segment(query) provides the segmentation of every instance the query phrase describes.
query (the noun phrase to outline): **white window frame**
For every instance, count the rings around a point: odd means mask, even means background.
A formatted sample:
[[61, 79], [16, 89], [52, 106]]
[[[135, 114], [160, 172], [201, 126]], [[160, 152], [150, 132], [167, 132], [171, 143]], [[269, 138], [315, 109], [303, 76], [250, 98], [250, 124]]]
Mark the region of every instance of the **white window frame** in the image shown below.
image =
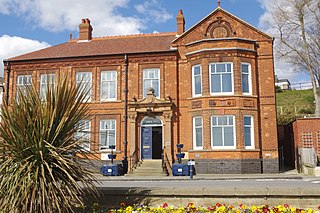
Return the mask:
[[[243, 129], [244, 134], [243, 136], [244, 146], [245, 144], [245, 149], [253, 149], [255, 148], [254, 143], [254, 129], [253, 116], [249, 115], [245, 115], [243, 119], [243, 127], [245, 130], [245, 127], [250, 127], [250, 132], [251, 144], [250, 146], [246, 146], [245, 143], [245, 132]], [[247, 116], [248, 119], [249, 117], [251, 121], [251, 125], [249, 126], [244, 124], [244, 120]]]
[[17, 87], [16, 95], [17, 99], [19, 99], [18, 94], [18, 89], [20, 89], [22, 93], [23, 94], [25, 95], [27, 91], [26, 92], [27, 87], [31, 87], [32, 85], [32, 75], [19, 75], [17, 76], [17, 80], [16, 89]]
[[[192, 66], [192, 96], [195, 97], [201, 97], [202, 95], [202, 66], [199, 64], [197, 65]], [[200, 77], [201, 90], [200, 94], [196, 94], [196, 87], [195, 83], [196, 83], [195, 79], [196, 77]], [[196, 67], [197, 68], [198, 66], [200, 69], [200, 74], [196, 75], [195, 75], [194, 71]]]
[[[252, 74], [251, 68], [251, 64], [249, 63], [241, 63], [241, 88], [242, 94], [247, 95], [252, 95], [252, 77], [251, 72]], [[249, 92], [243, 92], [243, 75], [247, 75], [248, 77], [248, 84]], [[248, 73], [243, 73], [242, 69], [242, 65], [247, 65], [248, 67]]]
[[[143, 69], [143, 87], [142, 85], [143, 93], [143, 94], [144, 99], [147, 95], [149, 88], [145, 88], [145, 80], [158, 80], [158, 88], [159, 94], [157, 95], [155, 94], [157, 98], [160, 98], [161, 90], [160, 91], [161, 86], [159, 85], [161, 85], [160, 76], [160, 69], [158, 68], [150, 68], [146, 69]], [[147, 71], [154, 71], [158, 72], [158, 78], [150, 78], [145, 76]], [[154, 87], [151, 88], [155, 89]]]
[[[233, 67], [233, 63], [231, 62], [221, 62], [217, 63], [210, 63], [209, 66], [209, 78], [210, 90], [210, 94], [214, 96], [215, 95], [233, 95], [234, 93], [234, 86]], [[231, 79], [231, 92], [212, 92], [212, 75], [221, 75], [221, 73], [213, 74], [211, 73], [212, 65], [218, 65], [221, 64], [225, 64], [226, 67], [228, 63], [229, 64], [231, 65], [231, 73], [230, 71]], [[222, 77], [221, 79], [221, 88], [222, 86]]]
[[[75, 132], [75, 136], [80, 142], [80, 147], [81, 145], [84, 150], [90, 151], [90, 144], [91, 140], [90, 139], [91, 135], [90, 130], [91, 132], [91, 121], [89, 120], [80, 120], [78, 124], [77, 125], [77, 130], [79, 130]], [[81, 144], [81, 143], [88, 144], [88, 146], [86, 147]]]
[[[236, 126], [235, 121], [235, 117], [236, 116], [232, 115], [216, 116], [212, 115], [214, 116], [211, 116], [211, 143], [212, 149], [236, 149], [236, 130], [235, 126]], [[212, 130], [214, 126], [213, 125], [213, 119], [214, 117], [218, 119], [220, 117], [227, 117], [227, 125], [219, 125], [217, 119], [217, 123], [216, 127], [230, 127], [231, 126], [233, 127], [233, 146], [214, 146], [213, 139], [213, 130]], [[232, 117], [233, 123], [233, 125], [229, 125], [229, 117]], [[223, 128], [222, 135], [223, 140], [223, 144], [225, 143], [224, 138], [224, 128]]]
[[[108, 132], [108, 135], [106, 135], [107, 143], [101, 141], [102, 139], [102, 134], [106, 134], [107, 129], [109, 131], [114, 131], [115, 144], [114, 144], [117, 149], [117, 145], [116, 128], [116, 120], [114, 119], [101, 119], [99, 123], [99, 150], [109, 150], [110, 140], [109, 135], [110, 137], [110, 132]], [[107, 128], [102, 126], [102, 122], [114, 122], [114, 129], [113, 129], [110, 127]], [[110, 126], [112, 125], [108, 125]]]
[[[203, 148], [203, 118], [200, 116], [196, 116], [198, 117], [193, 117], [193, 149], [196, 150], [202, 150]], [[201, 134], [202, 142], [202, 146], [197, 146], [196, 130], [197, 128], [201, 128]], [[201, 119], [201, 126], [197, 126], [195, 125], [196, 121], [196, 119]]]
[[[116, 101], [117, 99], [117, 71], [111, 70], [109, 71], [101, 71], [100, 78], [101, 76], [100, 87], [100, 101]], [[113, 81], [115, 84], [115, 98], [110, 98], [110, 92], [108, 89], [107, 93], [106, 98], [103, 98], [103, 83], [108, 83], [107, 89], [108, 88], [112, 87], [110, 85]], [[107, 80], [103, 80], [102, 75], [107, 73], [111, 73], [112, 74], [110, 75], [115, 74], [115, 79], [108, 80], [107, 78]]]
[[[40, 90], [39, 94], [42, 101], [45, 101], [46, 100], [46, 96], [48, 84], [50, 85], [52, 91], [52, 93], [54, 88], [55, 82], [55, 75], [54, 73], [50, 73], [48, 74], [41, 74], [40, 77]], [[44, 95], [42, 91], [45, 91], [45, 93]], [[41, 89], [44, 88], [44, 90]]]
[[[86, 87], [81, 88], [80, 90], [85, 89], [91, 90], [86, 94], [85, 100], [84, 98], [84, 101], [91, 102], [92, 98], [92, 72], [82, 71], [76, 73], [76, 84], [78, 88], [80, 85], [80, 83], [85, 84], [89, 84], [87, 85], [82, 85], [84, 86], [88, 86], [88, 88]], [[90, 75], [90, 80], [86, 80], [83, 76], [83, 75], [87, 74], [88, 74], [89, 77]]]

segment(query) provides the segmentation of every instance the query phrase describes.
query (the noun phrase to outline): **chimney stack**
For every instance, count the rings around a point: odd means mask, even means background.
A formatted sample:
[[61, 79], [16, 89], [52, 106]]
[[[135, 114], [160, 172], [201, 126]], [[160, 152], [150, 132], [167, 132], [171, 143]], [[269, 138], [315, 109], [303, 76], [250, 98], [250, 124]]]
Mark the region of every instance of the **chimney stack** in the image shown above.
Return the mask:
[[179, 9], [178, 14], [176, 18], [177, 22], [177, 35], [180, 35], [184, 33], [185, 31], [185, 21], [184, 16], [182, 10], [180, 10]]
[[79, 40], [84, 40], [88, 41], [92, 39], [92, 33], [93, 29], [91, 25], [90, 26], [90, 21], [87, 17], [86, 19], [82, 19], [81, 24], [79, 26]]

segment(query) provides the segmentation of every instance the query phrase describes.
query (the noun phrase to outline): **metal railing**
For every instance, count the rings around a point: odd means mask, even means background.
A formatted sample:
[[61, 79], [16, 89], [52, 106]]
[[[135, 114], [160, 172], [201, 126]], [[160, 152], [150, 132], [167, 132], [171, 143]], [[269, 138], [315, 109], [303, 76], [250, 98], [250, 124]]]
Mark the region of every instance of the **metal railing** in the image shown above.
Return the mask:
[[138, 157], [139, 150], [137, 147], [134, 152], [129, 157], [130, 166], [129, 171], [132, 172], [137, 166], [140, 162], [139, 158]]
[[169, 171], [172, 171], [172, 164], [169, 159], [168, 156], [166, 149], [166, 147], [164, 147], [162, 151], [162, 164], [163, 172], [164, 170], [167, 174], [168, 175], [169, 175]]
[[298, 105], [296, 106], [277, 106], [277, 113], [278, 115], [289, 114], [293, 114], [297, 116], [302, 115], [312, 115], [314, 114], [314, 110], [315, 106], [313, 105]]

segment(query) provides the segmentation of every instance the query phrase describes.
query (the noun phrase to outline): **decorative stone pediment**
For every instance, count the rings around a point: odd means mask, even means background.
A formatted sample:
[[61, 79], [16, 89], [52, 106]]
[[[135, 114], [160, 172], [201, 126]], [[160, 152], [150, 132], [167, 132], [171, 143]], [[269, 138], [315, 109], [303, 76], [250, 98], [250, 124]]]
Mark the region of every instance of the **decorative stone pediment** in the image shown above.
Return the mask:
[[136, 98], [133, 98], [131, 102], [129, 102], [128, 107], [132, 109], [132, 108], [139, 109], [155, 110], [155, 108], [166, 108], [166, 110], [169, 106], [170, 110], [173, 105], [172, 101], [170, 97], [168, 97], [165, 99], [159, 99], [155, 96], [153, 87], [148, 90], [147, 96], [144, 99], [140, 100], [136, 100]]

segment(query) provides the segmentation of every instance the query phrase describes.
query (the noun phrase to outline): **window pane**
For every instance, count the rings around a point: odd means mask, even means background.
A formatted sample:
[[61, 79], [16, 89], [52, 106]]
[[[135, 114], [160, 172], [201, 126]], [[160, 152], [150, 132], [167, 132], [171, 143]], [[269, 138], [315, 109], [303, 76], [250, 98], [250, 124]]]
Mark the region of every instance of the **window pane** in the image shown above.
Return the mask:
[[229, 125], [233, 125], [233, 116], [228, 116], [229, 120]]
[[222, 138], [222, 128], [220, 127], [214, 127], [212, 128], [213, 140], [213, 146], [221, 146], [223, 145]]
[[202, 145], [202, 128], [196, 128], [196, 145], [197, 147], [201, 147]]
[[221, 86], [220, 75], [211, 75], [211, 92], [221, 92]]
[[227, 118], [229, 118], [225, 116], [223, 117], [218, 117], [218, 125], [227, 125]]
[[251, 117], [244, 117], [244, 125], [248, 125], [251, 126]]
[[251, 127], [245, 127], [244, 130], [244, 134], [245, 146], [251, 146]]
[[110, 82], [110, 91], [109, 98], [111, 98], [115, 99], [116, 97], [116, 82]]
[[109, 140], [109, 144], [107, 145], [115, 145], [115, 131], [111, 130], [108, 132]]
[[202, 118], [199, 117], [194, 119], [195, 121], [195, 126], [197, 127], [202, 126]]
[[227, 72], [229, 72], [230, 74], [231, 70], [231, 64], [227, 64]]
[[247, 64], [243, 64], [242, 63], [241, 68], [242, 73], [247, 73], [248, 75], [249, 71], [249, 66]]
[[201, 85], [201, 76], [196, 76], [194, 82], [195, 80], [195, 94], [201, 94], [202, 91], [200, 90], [202, 90]]
[[216, 72], [219, 73], [227, 71], [225, 69], [225, 64], [216, 64]]
[[201, 74], [200, 67], [201, 66], [195, 66], [194, 69], [194, 75], [200, 75]]
[[152, 83], [152, 88], [154, 89], [154, 93], [156, 97], [159, 97], [159, 81], [157, 80], [153, 80]]
[[217, 125], [217, 117], [212, 117], [212, 125], [215, 126]]
[[222, 92], [232, 92], [232, 87], [231, 74], [222, 74]]
[[247, 74], [242, 74], [242, 92], [247, 93], [249, 93], [249, 79], [248, 81], [249, 75]]
[[234, 146], [233, 137], [233, 127], [225, 127], [224, 130], [224, 145], [227, 146]]

